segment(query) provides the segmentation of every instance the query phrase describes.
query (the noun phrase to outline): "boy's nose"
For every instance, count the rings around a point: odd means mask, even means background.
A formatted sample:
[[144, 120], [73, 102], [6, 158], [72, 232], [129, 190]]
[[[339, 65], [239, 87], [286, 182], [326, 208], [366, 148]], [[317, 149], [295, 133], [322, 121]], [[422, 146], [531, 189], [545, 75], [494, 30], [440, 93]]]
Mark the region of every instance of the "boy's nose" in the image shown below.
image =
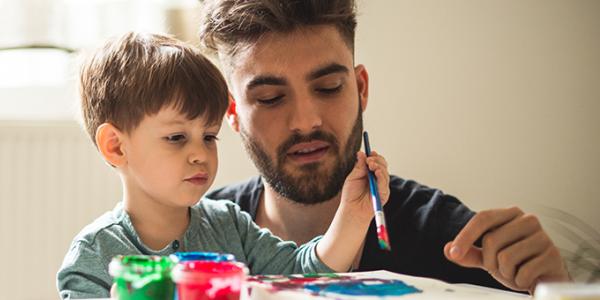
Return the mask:
[[207, 154], [206, 153], [206, 149], [202, 146], [195, 146], [190, 153], [188, 157], [188, 162], [191, 164], [200, 164], [205, 162]]
[[311, 97], [306, 96], [301, 98], [296, 99], [291, 111], [289, 121], [289, 129], [301, 133], [308, 133], [313, 131], [317, 128], [321, 127], [322, 123], [321, 112], [316, 99], [312, 99]]

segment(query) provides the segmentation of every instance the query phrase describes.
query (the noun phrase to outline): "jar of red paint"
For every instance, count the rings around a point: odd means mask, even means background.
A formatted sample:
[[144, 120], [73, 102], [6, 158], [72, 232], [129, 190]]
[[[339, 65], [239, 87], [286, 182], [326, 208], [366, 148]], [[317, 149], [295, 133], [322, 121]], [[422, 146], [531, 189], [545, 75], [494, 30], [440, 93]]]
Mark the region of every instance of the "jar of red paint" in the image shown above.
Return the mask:
[[172, 279], [176, 284], [179, 300], [239, 300], [242, 286], [248, 271], [244, 264], [238, 262], [224, 261], [188, 261], [186, 262], [181, 262], [175, 266], [172, 272]]

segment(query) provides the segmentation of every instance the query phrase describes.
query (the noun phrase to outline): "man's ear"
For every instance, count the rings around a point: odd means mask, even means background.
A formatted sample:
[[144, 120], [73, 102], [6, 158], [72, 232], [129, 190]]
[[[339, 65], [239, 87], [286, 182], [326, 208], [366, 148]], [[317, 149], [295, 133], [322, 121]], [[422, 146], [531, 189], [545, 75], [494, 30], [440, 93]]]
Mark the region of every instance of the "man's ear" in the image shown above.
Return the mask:
[[239, 122], [238, 115], [236, 109], [236, 104], [235, 100], [231, 94], [229, 94], [229, 105], [228, 109], [226, 113], [226, 117], [227, 121], [230, 126], [235, 132], [239, 132]]
[[355, 67], [355, 72], [360, 103], [363, 113], [366, 109], [368, 101], [368, 93], [369, 89], [368, 88], [369, 82], [368, 73], [364, 65], [360, 64]]
[[126, 157], [122, 149], [122, 144], [124, 136], [122, 132], [117, 128], [113, 125], [109, 123], [102, 123], [97, 129], [95, 138], [98, 149], [101, 154], [107, 163], [114, 167], [119, 167], [123, 166], [126, 162]]

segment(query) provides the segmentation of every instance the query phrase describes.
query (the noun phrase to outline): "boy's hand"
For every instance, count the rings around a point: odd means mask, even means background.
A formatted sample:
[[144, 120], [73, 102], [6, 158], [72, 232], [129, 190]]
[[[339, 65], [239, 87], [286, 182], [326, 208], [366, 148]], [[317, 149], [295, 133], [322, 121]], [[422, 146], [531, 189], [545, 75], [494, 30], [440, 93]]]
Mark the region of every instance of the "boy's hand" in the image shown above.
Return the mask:
[[375, 174], [382, 204], [386, 203], [390, 193], [389, 186], [389, 176], [387, 168], [387, 163], [383, 157], [374, 152], [367, 158], [364, 152], [357, 152], [357, 161], [353, 169], [346, 179], [341, 193], [341, 202], [328, 230], [317, 246], [316, 252], [320, 259], [328, 266], [337, 272], [347, 272], [350, 268], [360, 249], [374, 214], [374, 210], [371, 201], [368, 178], [368, 170], [372, 170]]
[[110, 290], [110, 298], [113, 299], [118, 299], [116, 284], [114, 283], [113, 283]]
[[375, 175], [380, 198], [383, 206], [387, 202], [390, 193], [389, 184], [389, 175], [385, 158], [374, 151], [371, 152], [371, 156], [368, 158], [364, 152], [360, 151], [357, 154], [357, 161], [353, 169], [346, 179], [342, 190], [340, 206], [343, 206], [343, 209], [348, 211], [348, 216], [353, 218], [368, 219], [369, 224], [374, 215], [374, 212], [368, 178], [368, 170], [373, 171]]

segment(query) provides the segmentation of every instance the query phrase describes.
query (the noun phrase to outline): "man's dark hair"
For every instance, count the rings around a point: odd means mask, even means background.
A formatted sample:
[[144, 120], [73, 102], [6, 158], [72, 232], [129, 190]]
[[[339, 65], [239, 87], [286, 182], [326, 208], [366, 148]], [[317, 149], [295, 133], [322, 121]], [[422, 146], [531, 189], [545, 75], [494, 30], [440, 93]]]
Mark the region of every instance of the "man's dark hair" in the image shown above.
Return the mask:
[[348, 47], [353, 51], [356, 22], [356, 12], [354, 0], [203, 0], [203, 5], [200, 29], [200, 38], [204, 46], [208, 49], [230, 57], [234, 56], [242, 47], [254, 44], [266, 33], [273, 32], [289, 32], [301, 27], [317, 25], [331, 25], [336, 27]]

